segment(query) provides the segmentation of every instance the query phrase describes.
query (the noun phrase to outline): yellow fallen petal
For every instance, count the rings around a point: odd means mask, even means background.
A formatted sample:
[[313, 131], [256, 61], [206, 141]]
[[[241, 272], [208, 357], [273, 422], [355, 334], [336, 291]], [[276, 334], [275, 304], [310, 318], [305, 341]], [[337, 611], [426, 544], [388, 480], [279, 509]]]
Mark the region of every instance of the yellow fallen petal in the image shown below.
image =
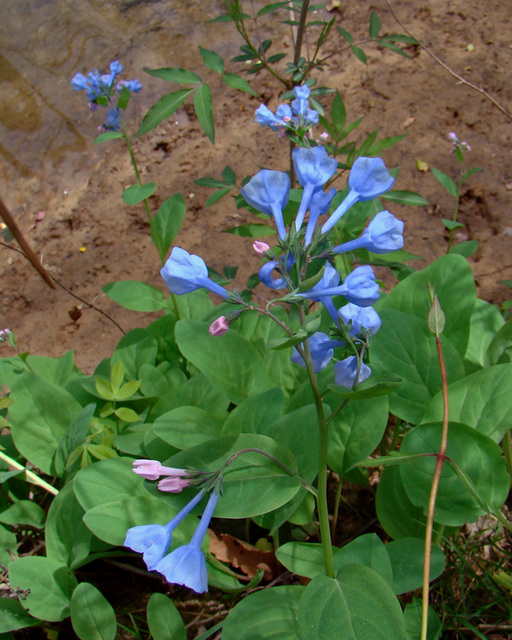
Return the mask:
[[416, 160], [416, 164], [417, 170], [423, 172], [427, 172], [429, 168], [429, 165], [424, 161], [417, 159]]

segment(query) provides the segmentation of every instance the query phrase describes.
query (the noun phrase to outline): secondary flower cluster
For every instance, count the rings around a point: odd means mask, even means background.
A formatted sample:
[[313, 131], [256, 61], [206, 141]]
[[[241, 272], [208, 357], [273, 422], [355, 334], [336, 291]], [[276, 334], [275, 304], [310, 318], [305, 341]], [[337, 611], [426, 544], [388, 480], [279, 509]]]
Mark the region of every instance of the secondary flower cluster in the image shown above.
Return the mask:
[[77, 73], [71, 81], [72, 89], [78, 91], [84, 89], [91, 109], [94, 110], [99, 106], [112, 106], [107, 113], [105, 122], [100, 129], [104, 131], [119, 131], [121, 127], [121, 107], [115, 105], [116, 89], [120, 94], [125, 88], [131, 93], [138, 93], [142, 90], [142, 85], [137, 79], [131, 80], [116, 80], [124, 67], [117, 60], [110, 63], [110, 73], [105, 74], [101, 74], [96, 70], [91, 71], [86, 76], [81, 73]]
[[278, 131], [283, 135], [286, 133], [297, 134], [303, 136], [307, 134], [310, 128], [319, 122], [319, 113], [315, 110], [309, 107], [310, 88], [306, 85], [294, 87], [293, 93], [295, 97], [290, 106], [286, 104], [279, 105], [275, 114], [263, 103], [255, 112], [255, 121], [262, 126], [266, 126], [270, 128], [274, 131]]
[[[148, 570], [161, 572], [168, 582], [185, 586], [199, 593], [207, 592], [208, 588], [208, 579], [205, 556], [200, 548], [219, 497], [219, 492], [212, 490], [201, 519], [189, 543], [179, 547], [167, 555], [172, 541], [172, 533], [176, 528], [203, 498], [208, 491], [201, 489], [189, 503], [170, 521], [166, 525], [153, 524], [136, 526], [128, 529], [124, 545], [137, 552], [142, 554]], [[156, 460], [135, 460], [133, 471], [147, 480], [156, 480], [163, 476], [158, 485], [160, 491], [178, 492], [193, 483], [194, 473], [186, 470], [163, 466]]]

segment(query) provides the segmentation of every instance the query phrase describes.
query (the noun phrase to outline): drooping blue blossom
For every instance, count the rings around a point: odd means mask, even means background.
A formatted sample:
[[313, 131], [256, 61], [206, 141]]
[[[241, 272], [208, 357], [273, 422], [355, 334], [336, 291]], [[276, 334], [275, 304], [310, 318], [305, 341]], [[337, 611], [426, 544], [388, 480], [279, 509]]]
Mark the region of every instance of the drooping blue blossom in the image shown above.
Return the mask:
[[331, 230], [338, 221], [346, 212], [351, 206], [357, 202], [363, 202], [371, 200], [381, 195], [390, 189], [394, 185], [395, 180], [387, 170], [384, 163], [381, 158], [360, 157], [355, 161], [350, 173], [348, 181], [349, 191], [346, 197], [325, 223], [321, 230], [322, 234], [326, 233]]
[[189, 544], [179, 547], [159, 561], [154, 570], [163, 574], [169, 583], [183, 585], [199, 593], [208, 592], [208, 577], [205, 556], [201, 549], [201, 545], [218, 500], [219, 494], [213, 490], [199, 524]]
[[398, 219], [389, 212], [385, 210], [377, 214], [360, 237], [333, 248], [333, 253], [341, 253], [363, 248], [378, 254], [381, 254], [401, 249], [403, 246], [403, 231], [404, 223]]
[[143, 558], [149, 570], [155, 570], [157, 564], [161, 561], [171, 544], [173, 531], [203, 498], [204, 492], [200, 491], [167, 525], [156, 525], [158, 524], [136, 526], [128, 529], [125, 540], [124, 545], [137, 552], [143, 554]]
[[362, 307], [352, 303], [349, 303], [338, 310], [338, 315], [342, 323], [347, 326], [350, 324], [349, 336], [361, 335], [364, 329], [367, 335], [372, 336], [378, 331], [381, 325], [381, 320], [378, 314], [372, 306]]
[[121, 121], [118, 109], [110, 109], [107, 113], [103, 127], [106, 131], [119, 131], [121, 128]]
[[142, 89], [142, 85], [137, 78], [133, 80], [124, 80], [120, 81], [117, 85], [117, 91], [121, 92], [125, 86], [131, 93], [139, 93]]
[[337, 311], [332, 299], [332, 295], [324, 292], [337, 287], [341, 278], [340, 275], [332, 265], [328, 261], [325, 266], [324, 274], [318, 283], [307, 292], [298, 295], [323, 304], [326, 309], [333, 320], [337, 325]]
[[278, 131], [286, 128], [292, 117], [292, 112], [289, 105], [279, 105], [275, 115], [266, 105], [262, 104], [255, 112], [255, 121], [262, 126], [268, 126], [273, 131]]
[[[364, 307], [373, 305], [379, 299], [379, 286], [375, 281], [375, 276], [371, 266], [359, 266], [345, 278], [343, 284], [338, 286], [340, 276], [336, 272], [333, 267], [327, 263], [324, 276], [310, 291], [297, 295], [322, 303], [328, 311], [336, 324], [338, 321], [337, 312], [331, 298], [334, 296], [344, 296], [348, 301], [360, 306]], [[325, 279], [329, 272], [329, 279]]]
[[329, 156], [323, 146], [317, 146], [313, 148], [307, 148], [299, 147], [294, 149], [292, 153], [293, 162], [296, 175], [299, 182], [304, 189], [299, 209], [296, 218], [295, 223], [297, 231], [301, 228], [304, 220], [305, 214], [309, 207], [311, 199], [315, 191], [321, 190], [321, 187], [330, 179], [337, 169], [337, 161]]
[[332, 201], [336, 194], [336, 188], [332, 187], [328, 193], [326, 193], [321, 189], [314, 192], [309, 203], [309, 215], [304, 242], [306, 247], [311, 243], [313, 236], [319, 217], [327, 213], [330, 207]]
[[173, 294], [180, 295], [195, 291], [203, 287], [219, 295], [224, 298], [230, 298], [230, 293], [208, 277], [208, 270], [206, 265], [202, 258], [194, 254], [190, 254], [185, 250], [178, 247], [174, 247], [169, 258], [160, 272], [168, 288]]
[[319, 113], [315, 110], [310, 108], [309, 106], [310, 88], [306, 85], [301, 86], [296, 86], [293, 91], [294, 95], [296, 99], [291, 103], [293, 113], [297, 115], [299, 119], [299, 126], [309, 126], [319, 123]]
[[[357, 365], [358, 361], [356, 356], [351, 356], [341, 361], [336, 362], [334, 366], [335, 376], [335, 384], [341, 386], [351, 389], [356, 385]], [[367, 379], [371, 374], [371, 369], [366, 364], [362, 363], [357, 383], [358, 384]]]
[[279, 237], [284, 240], [286, 236], [286, 231], [282, 212], [288, 203], [290, 192], [290, 179], [288, 174], [279, 171], [265, 170], [265, 169], [258, 172], [241, 190], [241, 194], [249, 204], [262, 213], [273, 216], [275, 221]]
[[[317, 332], [308, 338], [309, 347], [314, 370], [317, 373], [324, 369], [330, 362], [334, 354], [334, 347], [343, 346], [344, 342], [330, 340], [326, 333], [321, 332]], [[306, 369], [305, 361], [295, 346], [291, 358], [293, 362]]]
[[[278, 267], [282, 275], [284, 264], [283, 257], [279, 260], [270, 261], [263, 265], [259, 271], [259, 277], [261, 282], [268, 287], [277, 290], [287, 288], [287, 281], [285, 277], [275, 278], [272, 276], [272, 272]], [[288, 254], [286, 267], [286, 271], [289, 272], [295, 261], [292, 254]]]

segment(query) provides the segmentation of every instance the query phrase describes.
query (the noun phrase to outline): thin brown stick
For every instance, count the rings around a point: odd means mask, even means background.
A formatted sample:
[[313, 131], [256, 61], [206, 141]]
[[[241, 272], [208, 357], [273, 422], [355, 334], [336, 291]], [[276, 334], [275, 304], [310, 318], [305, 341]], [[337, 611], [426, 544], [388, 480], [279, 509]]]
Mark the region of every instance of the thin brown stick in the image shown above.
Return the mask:
[[468, 81], [453, 70], [415, 36], [407, 29], [397, 16], [389, 0], [385, 0], [393, 17], [397, 23], [403, 30], [406, 34], [415, 39], [419, 46], [441, 66], [453, 76], [460, 83], [465, 85], [481, 94], [498, 108], [508, 119], [512, 120], [512, 114], [488, 93], [482, 88]]
[[13, 217], [0, 197], [0, 215], [12, 235], [21, 247], [26, 258], [38, 272], [43, 279], [51, 288], [55, 289], [55, 286], [50, 276], [41, 263], [23, 235]]
[[[83, 304], [101, 314], [111, 322], [125, 335], [126, 331], [108, 314], [99, 308], [74, 293], [52, 275], [46, 272], [52, 281], [52, 288], [56, 288], [53, 283], [55, 283], [71, 296]], [[6, 243], [0, 241], [0, 246], [2, 246], [18, 253], [28, 260], [29, 259], [24, 252]]]

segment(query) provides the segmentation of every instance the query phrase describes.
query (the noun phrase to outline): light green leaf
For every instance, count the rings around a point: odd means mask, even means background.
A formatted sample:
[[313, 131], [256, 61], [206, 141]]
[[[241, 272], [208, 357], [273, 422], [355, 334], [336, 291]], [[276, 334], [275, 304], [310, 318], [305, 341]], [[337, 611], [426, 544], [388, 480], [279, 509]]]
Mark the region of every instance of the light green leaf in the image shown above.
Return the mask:
[[30, 525], [39, 528], [43, 528], [46, 517], [45, 511], [36, 503], [30, 500], [19, 500], [0, 513], [0, 522], [10, 525]]
[[12, 588], [18, 590], [24, 590], [26, 597], [21, 600], [22, 605], [30, 614], [39, 619], [52, 622], [61, 620], [70, 614], [70, 603], [72, 593], [77, 583], [75, 576], [67, 566], [53, 559], [39, 556], [28, 556], [17, 559], [9, 565], [9, 580]]
[[91, 584], [86, 582], [82, 582], [76, 588], [73, 593], [71, 601], [71, 620], [74, 631], [81, 640], [114, 640], [116, 636], [117, 626], [116, 616], [111, 605], [97, 588]]
[[422, 196], [414, 192], [405, 190], [394, 190], [383, 194], [380, 196], [382, 199], [404, 205], [417, 206], [425, 206], [429, 204], [427, 200]]
[[14, 598], [2, 597], [0, 600], [0, 633], [5, 634], [5, 640], [13, 637], [11, 635], [7, 635], [10, 631], [14, 631], [37, 624], [40, 622], [37, 618], [30, 616], [21, 605], [20, 601]]
[[378, 14], [373, 10], [370, 17], [369, 30], [369, 34], [370, 38], [376, 38], [379, 34], [380, 29], [381, 27], [381, 23]]
[[250, 94], [257, 97], [258, 95], [250, 86], [246, 80], [237, 75], [233, 73], [225, 73], [222, 79], [224, 83], [230, 87]]
[[458, 188], [456, 184], [450, 177], [439, 170], [431, 166], [431, 171], [442, 186], [447, 190], [449, 194], [456, 198], [458, 197]]
[[147, 610], [147, 619], [150, 632], [154, 640], [187, 640], [187, 636], [185, 626], [181, 616], [175, 606], [172, 600], [163, 594], [159, 593], [153, 593], [148, 601]]
[[156, 183], [148, 183], [141, 185], [133, 185], [127, 188], [123, 191], [122, 198], [124, 202], [128, 205], [132, 206], [137, 204], [150, 197], [154, 192], [156, 188]]
[[[413, 591], [421, 587], [423, 582], [424, 552], [425, 543], [422, 539], [415, 537], [405, 537], [398, 540], [392, 541], [387, 544], [385, 548], [389, 556], [391, 563], [393, 579], [393, 589], [396, 595]], [[430, 581], [431, 582], [443, 573], [445, 566], [445, 559], [443, 551], [434, 544], [431, 548]]]
[[144, 71], [150, 75], [161, 78], [165, 81], [186, 84], [201, 84], [202, 82], [201, 78], [191, 71], [180, 68], [174, 68], [159, 68], [150, 70], [146, 68]]
[[153, 426], [154, 433], [168, 443], [180, 450], [195, 446], [219, 435], [222, 427], [222, 421], [211, 415], [209, 411], [199, 408], [191, 406], [182, 406], [165, 413], [156, 420]]
[[119, 132], [112, 131], [108, 131], [99, 135], [95, 140], [93, 144], [95, 145], [110, 140], [122, 138], [122, 134]]

